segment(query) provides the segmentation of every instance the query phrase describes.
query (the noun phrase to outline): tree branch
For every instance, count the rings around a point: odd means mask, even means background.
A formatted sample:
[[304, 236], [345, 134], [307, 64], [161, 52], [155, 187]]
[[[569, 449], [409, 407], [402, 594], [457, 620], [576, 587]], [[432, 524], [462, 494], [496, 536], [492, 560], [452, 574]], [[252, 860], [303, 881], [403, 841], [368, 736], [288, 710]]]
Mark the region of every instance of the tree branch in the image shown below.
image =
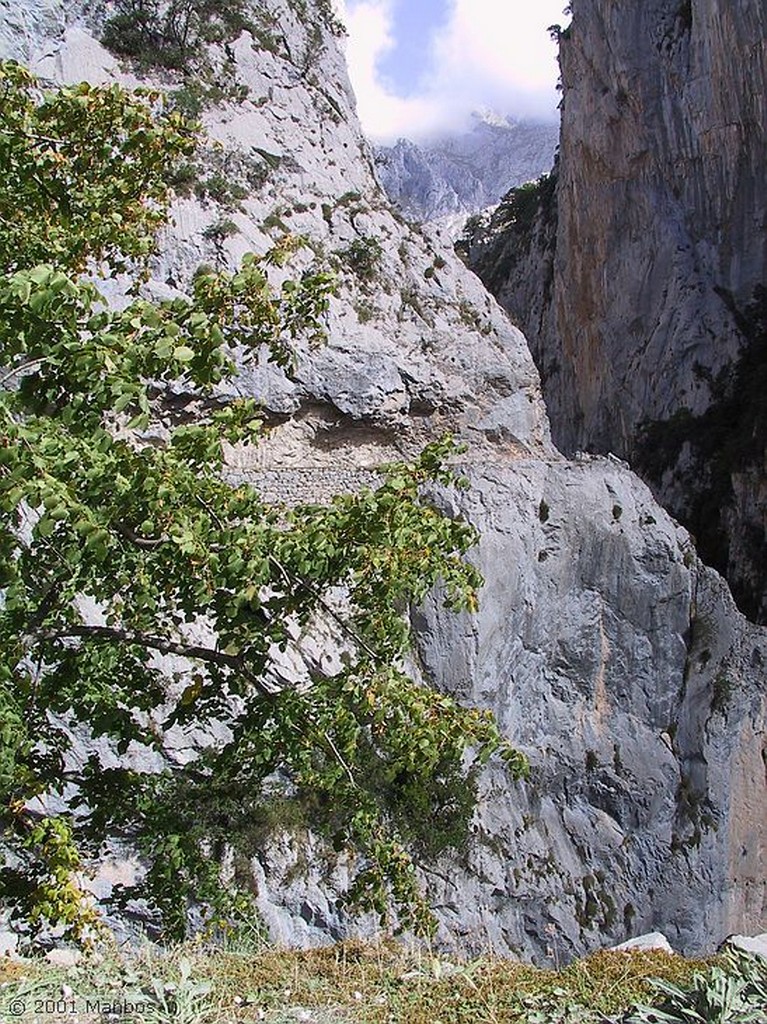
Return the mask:
[[349, 624], [324, 598], [321, 592], [308, 581], [283, 565], [273, 554], [269, 554], [268, 558], [279, 571], [288, 583], [298, 584], [308, 590], [318, 603], [331, 617], [345, 634], [349, 637], [377, 663], [381, 660], [380, 656]]
[[8, 136], [12, 138], [22, 138], [37, 144], [43, 144], [51, 146], [61, 146], [66, 144], [66, 140], [20, 130], [4, 127], [0, 129], [0, 134]]
[[272, 690], [244, 664], [242, 655], [230, 655], [212, 648], [175, 641], [161, 637], [132, 632], [114, 627], [78, 625], [72, 625], [63, 630], [42, 632], [39, 636], [49, 640], [84, 639], [135, 645], [145, 647], [163, 654], [172, 654], [230, 669], [238, 673], [249, 682], [265, 697], [273, 698], [278, 691]]
[[11, 378], [25, 371], [37, 366], [46, 361], [46, 356], [30, 360], [8, 370], [0, 379], [0, 388]]
[[351, 784], [356, 789], [360, 789], [349, 766], [341, 754], [329, 733], [326, 730], [323, 735], [339, 765], [345, 772]]
[[153, 550], [166, 543], [168, 539], [163, 537], [157, 538], [144, 538], [135, 533], [131, 528], [124, 524], [120, 523], [114, 523], [113, 526], [116, 532], [136, 546], [142, 549], [149, 550]]

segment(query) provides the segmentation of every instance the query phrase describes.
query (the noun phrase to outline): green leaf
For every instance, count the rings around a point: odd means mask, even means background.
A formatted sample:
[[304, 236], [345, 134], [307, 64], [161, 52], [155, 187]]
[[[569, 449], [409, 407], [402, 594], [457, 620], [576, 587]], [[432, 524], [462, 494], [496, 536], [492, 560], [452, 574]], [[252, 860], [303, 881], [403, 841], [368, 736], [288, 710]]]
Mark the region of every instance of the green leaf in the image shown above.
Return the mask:
[[38, 521], [35, 528], [35, 531], [38, 536], [45, 538], [50, 537], [55, 528], [55, 522], [48, 516], [43, 516]]
[[113, 408], [115, 412], [122, 412], [134, 399], [133, 393], [128, 392], [124, 392], [114, 401]]
[[35, 267], [29, 271], [29, 280], [38, 285], [47, 284], [53, 273], [53, 268], [46, 265], [41, 265]]
[[16, 295], [22, 304], [27, 304], [29, 300], [31, 292], [31, 283], [27, 276], [17, 275], [11, 279], [11, 288], [12, 294]]

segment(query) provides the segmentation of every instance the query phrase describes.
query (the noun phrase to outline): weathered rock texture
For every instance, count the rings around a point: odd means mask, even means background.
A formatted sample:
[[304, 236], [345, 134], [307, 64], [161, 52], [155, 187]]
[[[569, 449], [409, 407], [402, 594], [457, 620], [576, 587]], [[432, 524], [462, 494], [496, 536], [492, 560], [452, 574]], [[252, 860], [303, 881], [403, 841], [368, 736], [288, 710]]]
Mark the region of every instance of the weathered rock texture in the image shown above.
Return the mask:
[[[545, 961], [661, 929], [676, 948], [689, 952], [712, 948], [735, 928], [760, 931], [767, 911], [765, 800], [766, 643], [763, 631], [741, 619], [721, 578], [698, 562], [687, 533], [659, 509], [648, 489], [625, 468], [601, 457], [570, 463], [556, 457], [465, 466], [473, 486], [468, 496], [442, 495], [445, 505], [468, 514], [483, 533], [477, 560], [487, 580], [478, 616], [446, 616], [437, 598], [415, 616], [421, 671], [427, 680], [495, 712], [506, 733], [531, 756], [532, 781], [512, 786], [499, 770], [486, 772], [472, 838], [462, 854], [430, 866], [424, 875], [438, 911], [444, 945], [477, 952], [492, 946]], [[316, 870], [302, 887], [294, 880], [301, 850], [285, 846], [262, 860], [264, 908], [277, 935], [309, 941], [322, 933], [345, 934], [349, 925], [337, 916], [334, 888], [344, 875]]]
[[393, 146], [375, 148], [375, 167], [378, 178], [391, 201], [416, 221], [446, 220], [457, 226], [470, 214], [497, 203], [510, 188], [536, 178], [551, 169], [558, 137], [558, 125], [513, 120], [486, 113], [474, 115], [471, 130], [420, 143], [402, 138]]
[[[535, 770], [529, 783], [514, 786], [495, 768], [485, 775], [474, 834], [463, 853], [425, 871], [446, 944], [517, 951], [537, 958], [581, 951], [658, 928], [688, 951], [714, 947], [727, 933], [763, 930], [765, 914], [765, 635], [739, 616], [721, 579], [699, 563], [687, 535], [655, 503], [649, 491], [625, 467], [606, 459], [568, 462], [551, 446], [539, 382], [524, 339], [437, 235], [403, 224], [378, 192], [336, 41], [318, 18], [298, 18], [287, 0], [269, 0], [284, 37], [274, 50], [260, 50], [246, 34], [233, 45], [238, 80], [250, 89], [247, 100], [207, 111], [204, 122], [228, 153], [269, 154], [270, 173], [234, 216], [239, 233], [214, 245], [203, 233], [222, 214], [213, 200], [180, 200], [153, 278], [156, 291], [180, 287], [199, 260], [232, 260], [249, 247], [262, 252], [284, 224], [309, 237], [314, 251], [339, 267], [343, 287], [329, 314], [327, 346], [302, 354], [293, 380], [267, 366], [244, 372], [235, 388], [263, 398], [274, 428], [256, 454], [232, 451], [229, 471], [288, 501], [324, 498], [330, 485], [367, 483], [378, 465], [451, 427], [467, 439], [470, 492], [439, 492], [435, 499], [469, 516], [483, 534], [475, 557], [487, 580], [478, 617], [454, 617], [435, 598], [413, 617], [419, 644], [414, 666], [428, 682], [494, 709], [510, 740], [528, 750]], [[284, 835], [252, 864], [262, 913], [281, 940], [306, 943], [346, 934], [351, 926], [336, 904], [347, 866], [324, 861], [324, 851]], [[54, 0], [25, 0], [25, 36], [8, 21], [1, 45], [53, 79], [133, 80], [95, 40], [91, 5], [66, 9]], [[372, 276], [358, 273], [348, 253], [353, 242], [372, 239], [381, 245]]]
[[484, 535], [477, 558], [488, 581], [477, 618], [447, 619], [432, 605], [422, 620], [422, 659], [430, 679], [447, 680], [469, 699], [491, 707], [509, 734], [529, 752], [534, 769], [531, 783], [510, 789], [501, 778], [488, 775], [475, 838], [460, 876], [446, 867], [439, 891], [449, 929], [480, 946], [483, 940], [544, 956], [547, 947], [572, 952], [654, 930], [664, 931], [676, 947], [690, 951], [725, 933], [742, 914], [757, 931], [767, 911], [764, 865], [765, 743], [764, 633], [738, 617], [723, 580], [696, 559], [687, 534], [657, 507], [648, 489], [624, 468], [601, 458], [572, 463], [539, 460], [476, 470], [466, 508]]
[[555, 440], [565, 450], [615, 451], [643, 471], [662, 501], [691, 527], [706, 558], [727, 574], [741, 607], [762, 622], [766, 617], [764, 443], [763, 402], [767, 196], [765, 172], [767, 148], [767, 11], [762, 1], [653, 0], [627, 8], [610, 0], [574, 0], [572, 26], [561, 34], [560, 56], [564, 93], [557, 186], [534, 223], [508, 228], [508, 212], [500, 211], [491, 233], [472, 253], [475, 267], [527, 335], [542, 374]]

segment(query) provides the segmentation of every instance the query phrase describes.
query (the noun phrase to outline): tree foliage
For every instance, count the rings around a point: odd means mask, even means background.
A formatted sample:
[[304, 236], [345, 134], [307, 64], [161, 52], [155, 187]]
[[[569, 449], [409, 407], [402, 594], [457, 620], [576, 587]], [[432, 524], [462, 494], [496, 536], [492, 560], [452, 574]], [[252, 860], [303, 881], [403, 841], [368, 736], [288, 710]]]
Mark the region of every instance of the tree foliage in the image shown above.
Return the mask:
[[245, 30], [258, 31], [252, 17], [248, 16], [247, 0], [227, 0], [223, 3], [218, 0], [117, 0], [114, 14], [106, 22], [102, 39], [103, 44], [115, 53], [136, 58], [146, 65], [157, 66], [174, 70], [189, 70], [201, 62], [206, 66], [206, 46], [211, 43], [229, 43]]
[[[272, 359], [289, 369], [296, 338], [318, 334], [334, 281], [315, 267], [277, 287], [271, 271], [291, 255], [288, 243], [259, 258], [249, 255], [234, 272], [198, 271], [185, 298], [154, 302], [140, 295], [147, 259], [167, 212], [173, 163], [189, 156], [195, 141], [178, 115], [165, 111], [159, 96], [84, 85], [44, 94], [18, 64], [0, 64], [0, 588], [0, 816], [5, 831], [0, 896], [33, 932], [53, 922], [80, 938], [95, 919], [75, 880], [85, 858], [102, 853], [108, 836], [138, 844], [148, 871], [138, 890], [117, 893], [123, 899], [142, 894], [162, 913], [168, 935], [182, 935], [192, 902], [224, 916], [238, 905], [238, 871], [275, 823], [304, 824], [355, 856], [351, 899], [386, 916], [393, 905], [402, 924], [426, 926], [429, 917], [416, 883], [414, 857], [456, 842], [469, 818], [476, 767], [498, 750], [518, 775], [525, 761], [504, 743], [490, 717], [409, 679], [403, 667], [410, 639], [405, 610], [439, 583], [451, 609], [473, 609], [480, 576], [462, 557], [477, 538], [468, 523], [442, 515], [424, 496], [428, 481], [448, 482], [449, 440], [429, 446], [415, 464], [393, 466], [379, 488], [292, 510], [267, 507], [253, 489], [222, 480], [223, 442], [258, 443], [259, 423], [253, 401], [212, 402], [193, 423], [179, 421], [163, 403], [164, 387], [173, 381], [203, 396], [236, 372], [233, 350], [245, 360], [267, 347]], [[94, 281], [116, 270], [133, 272], [124, 308], [109, 307]], [[342, 658], [329, 668], [321, 658], [298, 657], [308, 637], [324, 634]], [[293, 654], [304, 667], [299, 681], [286, 675], [282, 653]], [[197, 756], [174, 756], [173, 738], [189, 737]], [[220, 864], [234, 850], [235, 875], [223, 886]]]

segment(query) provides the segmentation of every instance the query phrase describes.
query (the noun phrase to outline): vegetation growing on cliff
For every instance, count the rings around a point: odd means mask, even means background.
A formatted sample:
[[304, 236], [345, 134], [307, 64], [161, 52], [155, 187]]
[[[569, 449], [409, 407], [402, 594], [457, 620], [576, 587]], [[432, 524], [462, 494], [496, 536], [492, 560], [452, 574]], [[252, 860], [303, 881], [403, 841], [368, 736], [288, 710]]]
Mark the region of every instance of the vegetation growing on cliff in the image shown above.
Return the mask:
[[528, 255], [534, 238], [539, 237], [548, 246], [554, 246], [557, 219], [556, 204], [556, 186], [557, 176], [555, 167], [551, 174], [541, 176], [538, 180], [512, 189], [506, 194], [487, 222], [479, 215], [468, 218], [462, 236], [455, 245], [456, 252], [480, 277], [491, 293], [496, 294], [508, 279], [514, 266]]
[[[138, 843], [148, 869], [138, 888], [116, 893], [124, 901], [141, 894], [162, 913], [166, 935], [182, 936], [192, 904], [207, 912], [211, 928], [247, 906], [248, 860], [273, 807], [292, 807], [293, 821], [326, 837], [336, 851], [353, 854], [350, 899], [387, 919], [393, 906], [401, 925], [428, 928], [430, 917], [416, 882], [415, 859], [458, 841], [466, 827], [477, 768], [497, 750], [519, 776], [526, 762], [504, 743], [490, 717], [410, 680], [402, 667], [410, 636], [403, 612], [438, 584], [450, 609], [473, 609], [480, 577], [462, 557], [477, 539], [468, 523], [441, 515], [425, 497], [424, 484], [453, 481], [444, 464], [454, 447], [448, 440], [430, 446], [413, 465], [393, 465], [382, 487], [291, 511], [266, 507], [251, 488], [227, 486], [221, 479], [224, 442], [256, 443], [260, 429], [255, 402], [214, 400], [216, 385], [236, 373], [232, 352], [246, 360], [265, 346], [276, 363], [290, 370], [296, 338], [317, 339], [334, 280], [316, 268], [275, 286], [272, 272], [286, 263], [295, 247], [289, 240], [260, 258], [250, 255], [234, 273], [200, 269], [184, 299], [151, 301], [140, 294], [157, 229], [166, 219], [174, 167], [192, 155], [196, 141], [179, 114], [165, 109], [159, 95], [83, 85], [42, 94], [24, 68], [0, 64], [3, 98], [0, 145], [0, 505], [0, 817], [8, 844], [0, 872], [0, 897], [32, 935], [54, 923], [81, 939], [96, 922], [76, 878], [86, 856], [103, 854], [107, 836]], [[94, 280], [123, 271], [121, 308], [110, 308]], [[192, 421], [163, 399], [172, 383], [199, 412]]]
[[263, 14], [253, 18], [248, 0], [229, 0], [225, 4], [215, 0], [117, 0], [114, 14], [106, 21], [102, 37], [103, 44], [115, 53], [136, 59], [145, 66], [177, 70], [189, 70], [195, 65], [208, 63], [207, 47], [212, 43], [228, 44], [247, 29], [265, 45], [272, 42], [270, 31], [275, 26], [266, 24]]
[[[249, 32], [260, 48], [276, 52], [283, 46], [278, 19], [257, 0], [160, 0], [116, 0], [114, 14], [105, 21], [102, 37], [103, 45], [116, 54], [131, 58], [143, 66], [195, 74], [207, 78], [211, 71], [211, 44], [217, 44], [226, 48], [244, 32]], [[317, 0], [311, 5], [305, 0], [290, 0], [290, 5], [309, 31], [312, 48], [321, 45], [322, 23], [338, 36], [344, 32], [344, 28], [334, 13], [330, 0]]]

